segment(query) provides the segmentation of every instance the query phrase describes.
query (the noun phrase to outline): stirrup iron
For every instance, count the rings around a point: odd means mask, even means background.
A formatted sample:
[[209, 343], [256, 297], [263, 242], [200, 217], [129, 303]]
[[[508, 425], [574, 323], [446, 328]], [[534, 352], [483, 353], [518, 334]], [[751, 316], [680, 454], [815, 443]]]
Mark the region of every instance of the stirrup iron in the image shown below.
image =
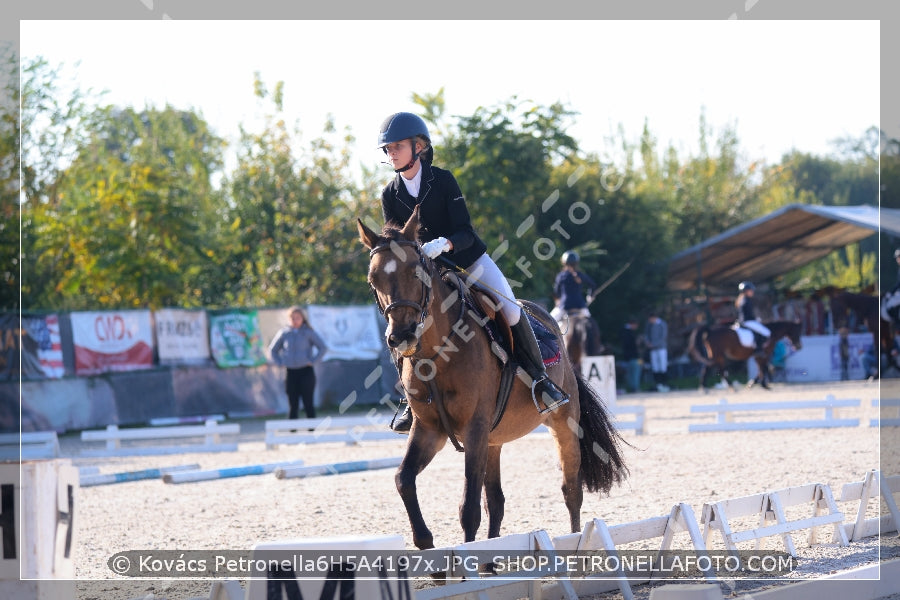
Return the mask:
[[[532, 383], [531, 388], [532, 398], [536, 408], [540, 414], [545, 414], [552, 411], [561, 406], [569, 402], [569, 397], [559, 388], [555, 384], [547, 375], [539, 379], [532, 379]], [[563, 400], [554, 401], [548, 404], [542, 398], [540, 402], [544, 404], [545, 408], [542, 409], [537, 397], [536, 390], [537, 386], [545, 381], [549, 382], [549, 385], [557, 387], [563, 395]]]

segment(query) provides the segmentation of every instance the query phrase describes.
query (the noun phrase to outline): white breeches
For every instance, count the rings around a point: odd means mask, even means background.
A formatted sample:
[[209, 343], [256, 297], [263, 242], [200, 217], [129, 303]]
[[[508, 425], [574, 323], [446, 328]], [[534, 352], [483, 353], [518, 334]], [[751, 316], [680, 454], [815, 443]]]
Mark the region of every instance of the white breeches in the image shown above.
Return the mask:
[[755, 320], [750, 321], [744, 321], [741, 325], [746, 328], [754, 331], [766, 337], [771, 337], [771, 331], [760, 322]]
[[649, 354], [652, 373], [665, 373], [667, 370], [667, 348], [655, 348], [650, 350]]
[[493, 293], [501, 304], [500, 309], [510, 326], [515, 325], [519, 321], [522, 311], [521, 306], [517, 303], [512, 290], [506, 278], [488, 254], [484, 252], [468, 269], [466, 281], [470, 285], [476, 281]]

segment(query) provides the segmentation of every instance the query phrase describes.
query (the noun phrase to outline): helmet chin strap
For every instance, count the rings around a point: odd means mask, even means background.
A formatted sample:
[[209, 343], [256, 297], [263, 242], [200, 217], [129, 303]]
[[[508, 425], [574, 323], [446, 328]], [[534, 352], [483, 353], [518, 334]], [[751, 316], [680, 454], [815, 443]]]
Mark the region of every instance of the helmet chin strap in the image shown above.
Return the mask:
[[399, 169], [394, 170], [395, 173], [402, 173], [407, 171], [412, 168], [415, 164], [416, 160], [419, 158], [420, 152], [415, 151], [415, 144], [413, 144], [413, 154], [410, 162], [405, 166]]

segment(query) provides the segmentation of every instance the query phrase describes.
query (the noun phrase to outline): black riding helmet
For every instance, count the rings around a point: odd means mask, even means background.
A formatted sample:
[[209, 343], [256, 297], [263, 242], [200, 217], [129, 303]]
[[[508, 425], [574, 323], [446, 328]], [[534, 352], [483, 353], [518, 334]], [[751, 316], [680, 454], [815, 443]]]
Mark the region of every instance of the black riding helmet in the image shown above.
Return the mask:
[[562, 263], [565, 265], [577, 265], [579, 262], [579, 256], [576, 252], [572, 251], [565, 251], [562, 256]]
[[411, 168], [417, 158], [421, 155], [423, 162], [431, 163], [433, 159], [433, 152], [427, 127], [423, 119], [415, 114], [407, 112], [398, 112], [387, 117], [383, 122], [380, 128], [378, 140], [378, 146], [387, 154], [386, 145], [407, 139], [424, 139], [427, 147], [420, 153], [415, 151], [415, 144], [413, 144], [413, 155], [409, 164], [400, 169], [396, 169], [395, 172], [403, 172]]

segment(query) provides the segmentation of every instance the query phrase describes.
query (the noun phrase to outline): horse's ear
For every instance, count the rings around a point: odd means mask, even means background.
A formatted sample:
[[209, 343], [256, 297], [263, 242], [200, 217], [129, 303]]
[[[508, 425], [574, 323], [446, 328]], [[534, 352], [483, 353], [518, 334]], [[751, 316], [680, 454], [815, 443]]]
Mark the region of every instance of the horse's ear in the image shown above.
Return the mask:
[[416, 241], [419, 224], [419, 206], [417, 203], [410, 217], [407, 221], [400, 233], [401, 233], [404, 238], [411, 241]]
[[380, 236], [368, 227], [358, 218], [357, 221], [357, 225], [360, 242], [370, 250], [376, 246], [377, 246]]

